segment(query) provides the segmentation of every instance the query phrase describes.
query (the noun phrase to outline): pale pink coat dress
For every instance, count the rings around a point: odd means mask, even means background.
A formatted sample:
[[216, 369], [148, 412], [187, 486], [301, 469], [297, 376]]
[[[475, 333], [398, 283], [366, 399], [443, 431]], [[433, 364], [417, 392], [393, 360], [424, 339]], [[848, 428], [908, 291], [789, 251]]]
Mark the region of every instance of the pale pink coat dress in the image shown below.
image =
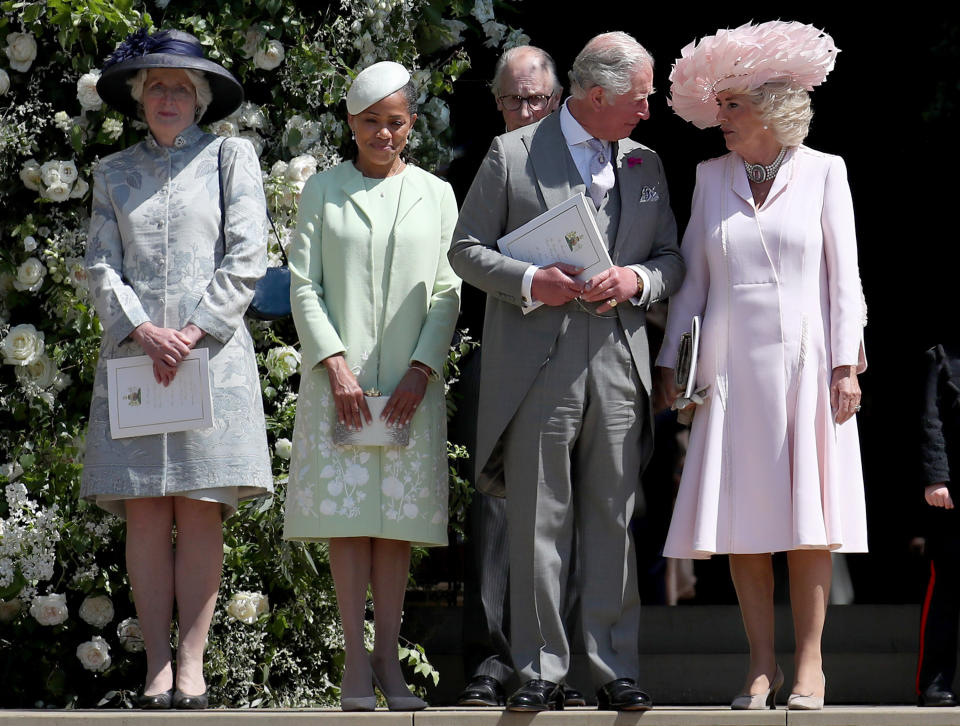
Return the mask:
[[843, 159], [801, 146], [789, 150], [764, 205], [757, 211], [741, 159], [735, 152], [699, 164], [691, 214], [681, 250], [688, 266], [682, 289], [671, 298], [666, 335], [657, 365], [674, 368], [680, 334], [689, 328], [692, 315], [701, 315], [702, 325], [697, 386], [710, 385], [709, 398], [695, 413], [685, 464], [664, 554], [676, 558], [705, 558], [717, 553], [761, 553], [809, 548], [856, 552], [868, 549], [859, 439], [855, 417], [842, 425], [834, 424], [829, 387], [833, 368], [844, 364], [866, 369], [862, 343], [866, 315], [858, 269], [853, 209]]

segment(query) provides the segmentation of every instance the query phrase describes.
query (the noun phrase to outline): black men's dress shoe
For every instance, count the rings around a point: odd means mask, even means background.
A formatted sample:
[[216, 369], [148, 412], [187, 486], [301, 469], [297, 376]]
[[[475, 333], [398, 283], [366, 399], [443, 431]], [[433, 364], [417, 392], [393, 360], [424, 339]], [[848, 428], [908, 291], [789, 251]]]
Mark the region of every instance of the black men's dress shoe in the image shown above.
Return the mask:
[[207, 709], [209, 705], [208, 695], [206, 689], [202, 694], [196, 695], [189, 695], [177, 689], [173, 694], [172, 705], [173, 709], [188, 710], [198, 710]]
[[634, 680], [630, 678], [620, 678], [607, 683], [597, 691], [598, 709], [603, 710], [628, 711], [646, 711], [653, 707], [652, 699], [648, 694], [638, 688]]
[[456, 702], [456, 706], [479, 706], [502, 707], [505, 703], [505, 692], [501, 683], [493, 677], [485, 675], [478, 675], [473, 677], [459, 695]]
[[170, 690], [153, 695], [140, 694], [137, 698], [137, 705], [140, 709], [151, 710], [156, 710], [171, 709], [174, 690]]
[[955, 694], [949, 687], [945, 685], [940, 677], [937, 677], [923, 692], [918, 698], [918, 706], [923, 707], [954, 707], [958, 705], [957, 698]]
[[578, 690], [563, 684], [564, 702], [564, 707], [581, 707], [586, 706], [586, 702], [584, 694]]
[[530, 679], [507, 699], [506, 711], [536, 712], [550, 710], [562, 710], [564, 706], [563, 688], [558, 683], [537, 679]]

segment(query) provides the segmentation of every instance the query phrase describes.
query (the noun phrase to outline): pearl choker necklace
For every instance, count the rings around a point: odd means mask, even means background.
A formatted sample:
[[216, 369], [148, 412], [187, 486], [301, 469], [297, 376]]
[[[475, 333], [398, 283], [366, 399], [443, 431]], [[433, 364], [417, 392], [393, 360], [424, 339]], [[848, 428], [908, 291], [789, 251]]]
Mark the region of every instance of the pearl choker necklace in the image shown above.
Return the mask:
[[770, 165], [756, 164], [750, 164], [744, 160], [744, 167], [749, 180], [755, 183], [760, 184], [774, 179], [784, 159], [786, 151], [786, 147], [782, 147], [775, 160]]

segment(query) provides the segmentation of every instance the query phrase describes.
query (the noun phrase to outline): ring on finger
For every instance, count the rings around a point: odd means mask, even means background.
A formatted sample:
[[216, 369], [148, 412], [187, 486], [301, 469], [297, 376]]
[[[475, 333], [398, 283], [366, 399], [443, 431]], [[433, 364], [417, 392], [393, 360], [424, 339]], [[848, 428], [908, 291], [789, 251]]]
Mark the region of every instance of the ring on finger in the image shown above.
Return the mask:
[[618, 302], [615, 297], [611, 297], [613, 298], [609, 298], [606, 302], [609, 307], [612, 308], [616, 307], [618, 304]]

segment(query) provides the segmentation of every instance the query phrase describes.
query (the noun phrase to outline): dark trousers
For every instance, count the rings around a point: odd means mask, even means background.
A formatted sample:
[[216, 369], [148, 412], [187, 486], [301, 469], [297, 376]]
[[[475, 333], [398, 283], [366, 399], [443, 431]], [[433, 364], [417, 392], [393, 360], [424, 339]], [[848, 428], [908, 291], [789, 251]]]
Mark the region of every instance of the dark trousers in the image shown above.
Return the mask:
[[917, 693], [921, 694], [935, 679], [943, 687], [950, 688], [954, 679], [957, 664], [958, 624], [960, 620], [960, 517], [957, 510], [930, 508], [928, 515], [927, 551], [930, 562], [930, 577], [921, 615], [920, 649], [916, 683]]

